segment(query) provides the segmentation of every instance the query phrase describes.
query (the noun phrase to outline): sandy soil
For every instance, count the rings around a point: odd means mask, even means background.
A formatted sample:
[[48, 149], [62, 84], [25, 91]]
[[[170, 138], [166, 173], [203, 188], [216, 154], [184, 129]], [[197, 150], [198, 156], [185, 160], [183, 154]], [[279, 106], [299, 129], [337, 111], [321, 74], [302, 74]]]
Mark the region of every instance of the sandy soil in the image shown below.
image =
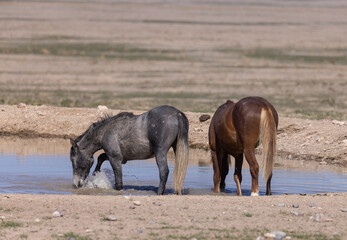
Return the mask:
[[[340, 210], [346, 208], [347, 194], [327, 194], [323, 196], [300, 196], [296, 195], [263, 197], [194, 196], [133, 196], [129, 200], [123, 196], [44, 195], [25, 195], [1, 194], [0, 202], [2, 221], [0, 239], [254, 239], [266, 233], [277, 230], [285, 231], [292, 239], [347, 239], [347, 213]], [[58, 211], [64, 216], [60, 217], [51, 217], [54, 211]], [[116, 217], [117, 221], [108, 221], [111, 217]], [[135, 206], [134, 201], [139, 201], [140, 206]]]

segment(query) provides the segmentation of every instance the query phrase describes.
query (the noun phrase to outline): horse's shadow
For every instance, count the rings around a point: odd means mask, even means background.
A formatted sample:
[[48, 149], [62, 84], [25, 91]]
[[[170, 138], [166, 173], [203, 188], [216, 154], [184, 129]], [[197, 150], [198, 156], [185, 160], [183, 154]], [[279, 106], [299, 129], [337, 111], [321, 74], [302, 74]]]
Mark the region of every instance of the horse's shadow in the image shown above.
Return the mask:
[[[158, 192], [158, 187], [153, 186], [149, 185], [137, 186], [139, 185], [124, 185], [123, 188], [124, 191], [132, 191], [141, 192], [152, 193], [157, 194]], [[171, 194], [175, 194], [175, 193], [174, 189], [170, 188], [169, 188], [165, 190], [164, 194], [166, 195]], [[186, 195], [189, 194], [189, 189], [183, 189], [182, 192], [182, 194]]]

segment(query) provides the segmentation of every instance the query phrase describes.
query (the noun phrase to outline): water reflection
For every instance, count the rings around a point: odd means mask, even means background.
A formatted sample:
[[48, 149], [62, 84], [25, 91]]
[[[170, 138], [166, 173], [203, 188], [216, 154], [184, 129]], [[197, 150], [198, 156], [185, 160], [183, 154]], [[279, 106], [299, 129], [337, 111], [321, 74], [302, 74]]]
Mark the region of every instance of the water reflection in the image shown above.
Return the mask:
[[[0, 173], [1, 177], [0, 184], [0, 193], [22, 193], [45, 194], [101, 194], [106, 195], [131, 194], [152, 195], [156, 193], [159, 182], [159, 173], [154, 159], [139, 161], [129, 161], [123, 168], [123, 176], [124, 190], [116, 192], [113, 188], [113, 174], [109, 163], [105, 162], [102, 168], [111, 184], [109, 189], [98, 189], [92, 188], [76, 189], [72, 188], [72, 167], [69, 158], [69, 145], [68, 140], [53, 141], [47, 140], [41, 143], [40, 147], [34, 147], [35, 153], [29, 146], [29, 140], [26, 144], [25, 153], [16, 151], [22, 143], [17, 140], [13, 140], [17, 147], [10, 147], [6, 148], [5, 143], [0, 141]], [[347, 192], [347, 173], [345, 168], [322, 166], [317, 163], [313, 162], [278, 159], [276, 165], [272, 182], [272, 188], [273, 194], [295, 194], [302, 193]], [[202, 150], [191, 149], [189, 164], [184, 186], [184, 193], [196, 195], [213, 194], [213, 171], [210, 159], [210, 153]], [[224, 195], [236, 195], [236, 188], [233, 178], [233, 161], [226, 182], [226, 191]], [[243, 178], [242, 187], [244, 195], [250, 195], [251, 179], [246, 162], [243, 171]], [[174, 156], [171, 151], [168, 156], [170, 172], [166, 193], [169, 194], [173, 193], [172, 175], [174, 160]], [[265, 183], [260, 182], [260, 194], [265, 194]], [[45, 149], [45, 145], [50, 145], [50, 150]]]

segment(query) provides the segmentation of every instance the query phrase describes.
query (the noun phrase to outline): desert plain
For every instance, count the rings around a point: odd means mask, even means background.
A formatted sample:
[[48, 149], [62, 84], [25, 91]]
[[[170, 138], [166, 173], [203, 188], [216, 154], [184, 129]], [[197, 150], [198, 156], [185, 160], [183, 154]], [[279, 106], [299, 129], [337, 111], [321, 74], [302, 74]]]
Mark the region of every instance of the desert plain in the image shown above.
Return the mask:
[[[173, 105], [186, 113], [190, 122], [189, 142], [192, 149], [203, 149], [208, 152], [208, 121], [201, 123], [198, 118], [202, 114], [212, 114], [218, 106], [228, 99], [237, 100], [246, 96], [257, 95], [268, 99], [278, 110], [280, 118], [278, 133], [278, 156], [293, 161], [293, 166], [299, 160], [307, 165], [316, 164], [335, 167], [346, 174], [347, 162], [347, 44], [347, 4], [343, 1], [145, 1], [56, 1], [0, 1], [0, 114], [1, 152], [8, 152], [8, 145], [2, 145], [3, 141], [14, 142], [13, 138], [29, 139], [30, 147], [14, 146], [12, 151], [23, 154], [35, 148], [43, 138], [64, 145], [68, 139], [78, 136], [93, 122], [108, 114], [130, 111], [138, 114], [158, 105]], [[347, 193], [327, 193], [302, 196], [298, 194], [254, 197], [246, 196], [240, 197], [224, 195], [193, 196], [187, 195], [139, 196], [50, 195], [0, 194], [0, 239], [255, 239], [273, 231], [283, 231], [292, 239], [347, 239]], [[53, 217], [53, 211], [59, 211], [63, 216]], [[99, 105], [108, 106], [107, 110], [100, 110]]]

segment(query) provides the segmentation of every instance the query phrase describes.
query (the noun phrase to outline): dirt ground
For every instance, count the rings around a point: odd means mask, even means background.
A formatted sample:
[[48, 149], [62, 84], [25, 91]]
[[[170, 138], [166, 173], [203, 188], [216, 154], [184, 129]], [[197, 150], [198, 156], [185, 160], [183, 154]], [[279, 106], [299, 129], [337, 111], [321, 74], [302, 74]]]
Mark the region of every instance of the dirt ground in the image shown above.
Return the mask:
[[[347, 4], [342, 1], [180, 1], [52, 1], [0, 1], [0, 104], [0, 134], [32, 139], [31, 144], [38, 143], [36, 137], [59, 139], [79, 136], [92, 122], [108, 114], [114, 114], [131, 109], [137, 114], [156, 106], [166, 104], [173, 105], [186, 113], [190, 122], [189, 142], [192, 148], [208, 149], [207, 131], [210, 121], [199, 123], [199, 116], [203, 113], [213, 114], [214, 110], [228, 99], [239, 99], [244, 96], [259, 95], [269, 99], [281, 115], [278, 133], [278, 155], [282, 158], [310, 163], [316, 162], [321, 166], [336, 166], [345, 174], [347, 165], [347, 43], [344, 39], [347, 34]], [[264, 197], [204, 196], [132, 196], [130, 200], [122, 196], [38, 195], [0, 194], [0, 239], [254, 239], [276, 230], [285, 232], [293, 239], [347, 239], [347, 193], [317, 195], [289, 195]], [[27, 148], [14, 147], [16, 151], [25, 155]], [[57, 210], [64, 215], [58, 218], [51, 215]], [[97, 105], [106, 105], [111, 109], [99, 110]], [[5, 146], [0, 146], [0, 151], [5, 152]], [[140, 201], [140, 206], [135, 206], [134, 201]]]

